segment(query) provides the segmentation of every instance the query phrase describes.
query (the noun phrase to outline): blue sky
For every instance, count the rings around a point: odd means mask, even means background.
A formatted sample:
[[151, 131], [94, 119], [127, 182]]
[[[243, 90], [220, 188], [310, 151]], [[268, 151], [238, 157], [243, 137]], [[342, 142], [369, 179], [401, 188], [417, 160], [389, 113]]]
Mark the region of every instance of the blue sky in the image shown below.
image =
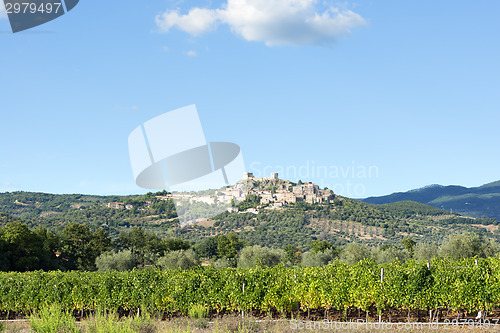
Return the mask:
[[157, 115], [191, 104], [196, 104], [207, 140], [235, 142], [241, 146], [247, 170], [263, 176], [278, 170], [283, 178], [309, 180], [334, 189], [337, 193], [353, 197], [389, 194], [436, 183], [476, 186], [499, 179], [500, 60], [500, 3], [496, 1], [367, 1], [345, 2], [304, 0], [144, 1], [83, 1], [69, 13], [51, 22], [24, 32], [13, 34], [5, 15], [0, 14], [0, 192], [20, 190], [56, 193], [125, 194], [147, 192], [135, 186], [128, 155], [127, 137], [134, 128]]

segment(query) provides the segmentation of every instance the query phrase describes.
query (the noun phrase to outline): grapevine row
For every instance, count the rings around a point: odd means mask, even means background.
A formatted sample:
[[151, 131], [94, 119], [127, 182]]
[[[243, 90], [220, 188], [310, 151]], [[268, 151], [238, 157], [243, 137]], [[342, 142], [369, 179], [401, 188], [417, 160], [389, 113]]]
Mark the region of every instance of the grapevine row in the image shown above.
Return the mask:
[[[149, 311], [176, 312], [186, 313], [193, 304], [200, 304], [217, 311], [242, 311], [254, 310], [266, 312], [272, 309], [285, 313], [300, 308], [304, 310], [323, 308], [344, 311], [349, 308], [357, 308], [365, 311], [373, 307], [380, 311], [388, 309], [431, 310], [441, 307], [471, 311], [495, 308], [500, 304], [500, 258], [445, 260], [437, 258], [430, 263], [409, 261], [405, 263], [395, 262], [379, 266], [369, 259], [352, 266], [339, 262], [321, 267], [283, 267], [241, 269], [233, 268], [218, 269], [199, 267], [189, 270], [159, 270], [149, 269], [124, 272], [109, 271], [105, 272], [54, 272], [0, 273], [0, 310], [23, 312], [33, 311], [55, 303], [68, 310], [97, 310], [140, 309]], [[383, 268], [383, 280], [381, 274]]]

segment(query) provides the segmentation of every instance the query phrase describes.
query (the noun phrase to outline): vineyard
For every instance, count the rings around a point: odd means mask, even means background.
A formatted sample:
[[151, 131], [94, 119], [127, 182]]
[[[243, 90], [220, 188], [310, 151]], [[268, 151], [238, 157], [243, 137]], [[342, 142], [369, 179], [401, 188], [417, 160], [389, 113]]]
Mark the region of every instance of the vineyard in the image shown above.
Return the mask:
[[286, 317], [296, 311], [336, 311], [342, 313], [356, 309], [360, 312], [372, 311], [379, 315], [392, 311], [437, 310], [463, 311], [467, 312], [497, 309], [500, 303], [500, 259], [496, 258], [481, 259], [446, 260], [436, 259], [429, 263], [409, 261], [405, 263], [394, 262], [390, 264], [378, 265], [368, 259], [352, 266], [339, 262], [321, 267], [283, 267], [242, 269], [230, 268], [218, 269], [199, 267], [189, 270], [135, 270], [127, 272], [58, 272], [0, 273], [0, 311], [29, 312], [55, 304], [72, 311], [91, 311], [105, 309], [112, 311], [140, 311], [186, 314], [193, 305], [204, 306], [212, 313], [242, 311], [272, 312]]

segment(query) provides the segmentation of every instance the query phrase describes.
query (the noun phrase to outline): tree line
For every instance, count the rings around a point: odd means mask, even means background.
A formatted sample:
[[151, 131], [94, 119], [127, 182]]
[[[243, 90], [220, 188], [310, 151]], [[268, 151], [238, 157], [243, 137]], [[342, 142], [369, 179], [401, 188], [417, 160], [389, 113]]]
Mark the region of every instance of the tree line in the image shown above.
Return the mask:
[[245, 268], [259, 266], [270, 267], [282, 264], [286, 266], [321, 266], [338, 261], [353, 264], [368, 258], [372, 259], [379, 264], [391, 262], [396, 259], [402, 262], [412, 259], [419, 261], [440, 257], [462, 258], [479, 257], [483, 258], [495, 256], [500, 252], [498, 244], [494, 241], [473, 233], [454, 234], [440, 244], [434, 243], [417, 242], [411, 238], [404, 238], [399, 245], [387, 244], [371, 247], [354, 242], [340, 246], [326, 240], [315, 239], [305, 248], [293, 243], [274, 248], [257, 245], [240, 238], [237, 234], [232, 232], [204, 238], [196, 242], [190, 242], [181, 238], [161, 237], [140, 227], [134, 227], [127, 231], [123, 231], [113, 240], [104, 228], [91, 229], [87, 224], [68, 223], [61, 232], [54, 233], [42, 227], [32, 230], [22, 223], [13, 221], [0, 228], [0, 271], [69, 270], [91, 271], [98, 270], [116, 270], [123, 271], [138, 268], [158, 267], [163, 268], [188, 268], [201, 265], [217, 267], [240, 267]]

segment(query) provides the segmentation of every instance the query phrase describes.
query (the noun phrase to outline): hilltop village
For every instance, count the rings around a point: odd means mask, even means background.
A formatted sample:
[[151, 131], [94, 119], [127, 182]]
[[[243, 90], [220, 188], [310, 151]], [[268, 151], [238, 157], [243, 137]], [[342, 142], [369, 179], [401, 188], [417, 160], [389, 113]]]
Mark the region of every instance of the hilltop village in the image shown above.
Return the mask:
[[[318, 185], [311, 182], [302, 182], [294, 183], [290, 181], [279, 179], [278, 173], [272, 173], [270, 177], [258, 178], [251, 173], [245, 173], [242, 180], [231, 187], [214, 191], [211, 193], [177, 193], [155, 196], [159, 200], [170, 200], [183, 201], [187, 203], [205, 203], [209, 205], [228, 205], [227, 212], [234, 213], [251, 213], [258, 214], [260, 209], [281, 209], [287, 205], [302, 201], [310, 204], [326, 202], [333, 202], [335, 195], [333, 191], [329, 189], [320, 189]], [[230, 205], [233, 202], [242, 202], [249, 194], [255, 196], [260, 204], [256, 207], [240, 211], [238, 207], [234, 207]], [[120, 202], [107, 203], [108, 208], [124, 209], [132, 209], [133, 205], [125, 205]], [[151, 201], [147, 201], [146, 206], [150, 205]]]
[[[258, 210], [263, 208], [272, 209], [279, 209], [289, 204], [293, 204], [299, 201], [303, 201], [311, 204], [325, 202], [332, 202], [335, 196], [332, 190], [326, 189], [320, 189], [318, 185], [310, 182], [300, 182], [296, 183], [286, 180], [279, 179], [278, 173], [272, 173], [270, 177], [260, 178], [255, 177], [252, 173], [245, 173], [242, 183], [246, 185], [247, 193], [256, 196], [261, 204], [255, 208], [248, 209], [244, 212], [258, 213]], [[230, 207], [227, 211], [234, 212], [238, 211], [238, 207]], [[227, 189], [230, 191], [234, 191], [234, 189]], [[243, 198], [239, 197], [240, 201]]]

